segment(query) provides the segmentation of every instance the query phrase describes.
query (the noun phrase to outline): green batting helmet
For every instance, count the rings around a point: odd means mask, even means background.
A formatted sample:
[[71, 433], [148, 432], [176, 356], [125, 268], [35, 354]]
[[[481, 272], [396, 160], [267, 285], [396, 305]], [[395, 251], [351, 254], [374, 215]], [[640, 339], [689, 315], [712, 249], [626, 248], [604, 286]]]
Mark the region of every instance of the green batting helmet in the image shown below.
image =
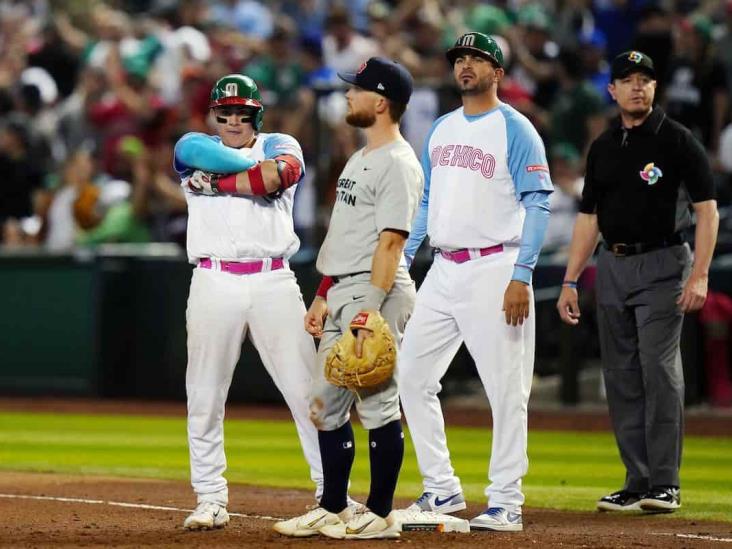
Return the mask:
[[247, 76], [238, 74], [230, 74], [219, 79], [211, 90], [209, 106], [211, 108], [222, 106], [235, 105], [240, 105], [253, 108], [255, 112], [253, 116], [252, 123], [254, 129], [258, 131], [262, 127], [264, 108], [256, 82], [251, 78]]
[[468, 53], [480, 55], [488, 59], [499, 67], [503, 68], [504, 64], [504, 60], [502, 50], [493, 38], [485, 34], [478, 32], [469, 32], [459, 37], [452, 48], [447, 50], [446, 55], [451, 65], [454, 65], [456, 59], [461, 55]]

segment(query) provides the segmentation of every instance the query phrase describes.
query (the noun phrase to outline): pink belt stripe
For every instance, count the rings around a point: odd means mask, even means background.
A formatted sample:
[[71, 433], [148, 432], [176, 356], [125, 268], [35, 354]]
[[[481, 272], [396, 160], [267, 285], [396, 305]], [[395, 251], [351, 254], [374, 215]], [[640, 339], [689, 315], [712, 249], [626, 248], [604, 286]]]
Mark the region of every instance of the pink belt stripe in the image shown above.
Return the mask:
[[480, 257], [502, 252], [504, 248], [503, 244], [499, 244], [494, 246], [477, 249], [462, 249], [451, 251], [439, 250], [439, 254], [444, 258], [455, 263], [463, 263], [472, 260], [471, 251], [472, 251]]
[[[270, 269], [267, 269], [265, 260], [258, 260], [242, 262], [226, 261], [220, 261], [220, 270], [228, 273], [241, 275], [254, 274], [265, 271], [272, 271], [284, 268], [285, 264], [283, 258], [272, 258]], [[213, 268], [213, 261], [209, 258], [204, 258], [199, 261], [198, 266], [202, 268], [209, 269]]]

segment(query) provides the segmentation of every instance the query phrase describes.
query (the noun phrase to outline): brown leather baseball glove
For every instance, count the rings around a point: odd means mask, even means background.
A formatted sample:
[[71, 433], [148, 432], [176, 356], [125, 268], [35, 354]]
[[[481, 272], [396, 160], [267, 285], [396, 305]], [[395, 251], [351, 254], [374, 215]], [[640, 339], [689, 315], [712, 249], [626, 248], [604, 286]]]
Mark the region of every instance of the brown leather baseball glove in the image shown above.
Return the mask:
[[[348, 329], [335, 344], [326, 359], [325, 366], [325, 377], [332, 384], [354, 390], [376, 387], [390, 380], [393, 375], [396, 363], [396, 343], [388, 325], [380, 313], [373, 311], [364, 311], [355, 316]], [[363, 343], [361, 359], [356, 356], [355, 347], [356, 340], [355, 333], [360, 329], [365, 329], [374, 332], [372, 336], [365, 339]]]

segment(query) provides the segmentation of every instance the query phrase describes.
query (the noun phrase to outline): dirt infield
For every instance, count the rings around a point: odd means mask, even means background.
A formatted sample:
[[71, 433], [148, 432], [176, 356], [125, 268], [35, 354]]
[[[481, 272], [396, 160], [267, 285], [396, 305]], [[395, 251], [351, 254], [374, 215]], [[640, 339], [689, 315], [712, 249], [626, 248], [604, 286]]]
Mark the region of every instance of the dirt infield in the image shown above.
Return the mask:
[[[68, 476], [54, 474], [0, 473], [0, 547], [272, 547], [287, 546], [324, 547], [335, 542], [326, 538], [292, 539], [283, 537], [271, 530], [272, 517], [283, 517], [301, 513], [312, 502], [310, 494], [302, 491], [268, 489], [236, 485], [230, 487], [230, 512], [249, 516], [234, 516], [227, 529], [205, 532], [185, 532], [180, 525], [193, 502], [189, 486], [182, 482]], [[594, 513], [571, 513], [525, 508], [524, 513], [526, 530], [522, 533], [498, 533], [441, 534], [416, 532], [404, 533], [400, 540], [379, 541], [337, 542], [338, 546], [355, 547], [421, 546], [446, 548], [461, 547], [528, 547], [545, 548], [564, 547], [620, 548], [655, 547], [732, 547], [732, 525], [725, 523], [671, 519], [661, 516], [622, 516]], [[13, 494], [26, 496], [63, 497], [68, 501], [50, 499], [20, 499], [5, 497]], [[117, 502], [169, 508], [157, 509], [117, 506], [106, 502]], [[465, 519], [481, 510], [476, 507], [468, 510]], [[93, 501], [83, 503], [74, 498]]]
[[[674, 519], [664, 516], [599, 514], [524, 508], [524, 533], [495, 533], [443, 534], [416, 532], [403, 533], [401, 540], [365, 542], [338, 542], [324, 538], [296, 539], [285, 538], [272, 531], [273, 516], [283, 518], [302, 513], [313, 502], [311, 494], [303, 491], [231, 485], [229, 511], [237, 514], [226, 529], [212, 532], [185, 532], [180, 525], [194, 502], [189, 483], [181, 482], [60, 475], [56, 474], [0, 472], [0, 547], [261, 547], [298, 546], [324, 547], [329, 543], [362, 548], [395, 546], [458, 547], [533, 547], [537, 548], [572, 547], [610, 548], [665, 547], [732, 547], [732, 523]], [[76, 413], [185, 416], [185, 404], [75, 399], [0, 398], [0, 410]], [[530, 427], [536, 429], [608, 430], [607, 415], [600, 412], [531, 412]], [[732, 425], [729, 416], [723, 417], [692, 417], [687, 423], [687, 433], [702, 435], [731, 435]], [[227, 407], [227, 417], [279, 419], [289, 419], [289, 412], [284, 407], [260, 407], [235, 405]], [[447, 422], [458, 425], [489, 426], [490, 411], [453, 409], [446, 412]], [[468, 518], [478, 513], [481, 508], [473, 504], [461, 517]], [[409, 501], [398, 501], [404, 507]]]

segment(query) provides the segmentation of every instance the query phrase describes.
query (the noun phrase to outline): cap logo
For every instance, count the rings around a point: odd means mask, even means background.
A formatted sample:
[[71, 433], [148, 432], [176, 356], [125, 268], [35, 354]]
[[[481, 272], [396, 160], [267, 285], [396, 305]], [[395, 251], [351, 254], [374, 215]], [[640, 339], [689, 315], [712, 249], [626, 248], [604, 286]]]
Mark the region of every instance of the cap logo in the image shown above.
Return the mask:
[[234, 82], [225, 83], [224, 92], [227, 97], [235, 97], [239, 95], [238, 92], [238, 84]]
[[359, 68], [356, 72], [358, 74], [359, 74], [364, 71], [367, 66], [367, 62], [365, 62], [361, 64]]
[[384, 85], [382, 83], [378, 83], [377, 88], [379, 90], [384, 91], [385, 89]]
[[475, 40], [475, 35], [473, 34], [466, 34], [461, 37], [459, 42], [461, 46], [471, 47], [474, 46]]
[[640, 177], [650, 185], [654, 185], [663, 174], [660, 168], [656, 167], [654, 163], [648, 163], [640, 173]]
[[640, 53], [636, 51], [631, 51], [628, 56], [628, 60], [634, 63], [639, 64], [643, 59], [643, 55]]

